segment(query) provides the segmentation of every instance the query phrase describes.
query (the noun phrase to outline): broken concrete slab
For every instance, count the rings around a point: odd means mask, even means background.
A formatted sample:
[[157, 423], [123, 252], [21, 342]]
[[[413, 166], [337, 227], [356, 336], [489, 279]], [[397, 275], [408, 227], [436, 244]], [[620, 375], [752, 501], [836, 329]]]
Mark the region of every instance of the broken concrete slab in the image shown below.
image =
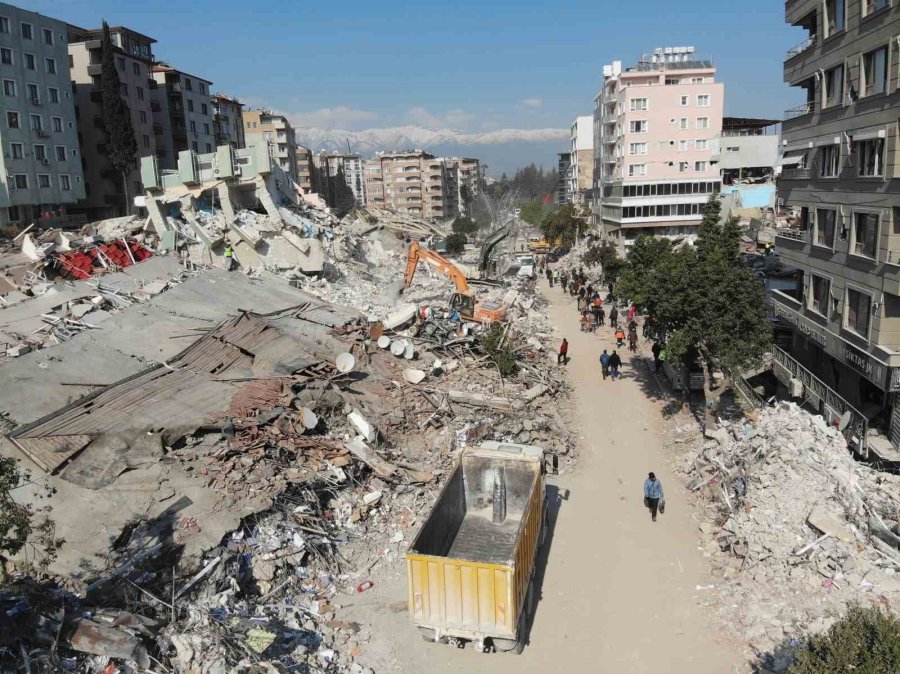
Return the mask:
[[817, 504], [810, 513], [807, 519], [809, 524], [824, 534], [828, 534], [847, 543], [851, 543], [855, 542], [855, 538], [851, 531], [834, 515], [830, 513], [823, 504]]
[[450, 401], [471, 406], [488, 408], [508, 411], [514, 409], [514, 403], [511, 399], [486, 394], [455, 390], [450, 390], [448, 394]]
[[416, 304], [405, 304], [398, 308], [387, 316], [382, 323], [385, 330], [395, 330], [409, 323], [415, 319], [417, 312]]
[[353, 426], [367, 442], [373, 442], [377, 437], [377, 430], [362, 414], [359, 410], [355, 410], [347, 415], [348, 420]]

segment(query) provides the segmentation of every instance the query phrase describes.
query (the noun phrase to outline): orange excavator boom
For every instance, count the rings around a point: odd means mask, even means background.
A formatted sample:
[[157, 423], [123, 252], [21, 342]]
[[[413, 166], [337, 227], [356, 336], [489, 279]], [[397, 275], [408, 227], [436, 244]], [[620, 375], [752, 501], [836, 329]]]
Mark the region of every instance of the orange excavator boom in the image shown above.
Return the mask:
[[412, 283], [417, 268], [420, 261], [425, 261], [452, 279], [458, 292], [468, 292], [469, 288], [465, 275], [452, 263], [430, 249], [422, 248], [418, 242], [414, 241], [411, 245], [408, 252], [408, 258], [403, 288], [408, 288]]

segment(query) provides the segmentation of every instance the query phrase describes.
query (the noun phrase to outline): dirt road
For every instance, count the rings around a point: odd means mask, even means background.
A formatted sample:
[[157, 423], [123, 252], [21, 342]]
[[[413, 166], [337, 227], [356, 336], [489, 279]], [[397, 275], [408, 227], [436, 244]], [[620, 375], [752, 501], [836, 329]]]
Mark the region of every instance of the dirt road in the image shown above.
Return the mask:
[[[477, 653], [423, 642], [407, 621], [405, 568], [397, 563], [394, 578], [351, 600], [350, 615], [372, 625], [374, 636], [363, 657], [380, 671], [445, 673], [586, 671], [622, 674], [727, 674], [744, 670], [737, 652], [721, 634], [714, 617], [698, 605], [698, 587], [711, 582], [705, 572], [706, 565], [697, 548], [697, 527], [687, 510], [685, 490], [674, 480], [662, 445], [663, 421], [656, 385], [641, 362], [633, 365], [623, 351], [623, 377], [619, 382], [603, 381], [597, 359], [603, 348], [614, 348], [609, 327], [591, 335], [579, 332], [575, 304], [557, 288], [549, 289], [544, 283], [543, 292], [551, 301], [550, 314], [570, 342], [568, 370], [575, 389], [581, 446], [580, 462], [574, 473], [551, 479], [561, 495], [551, 523], [551, 534], [539, 559], [537, 604], [528, 646], [522, 655]], [[654, 524], [642, 504], [642, 483], [649, 471], [655, 471], [666, 491], [667, 512]]]

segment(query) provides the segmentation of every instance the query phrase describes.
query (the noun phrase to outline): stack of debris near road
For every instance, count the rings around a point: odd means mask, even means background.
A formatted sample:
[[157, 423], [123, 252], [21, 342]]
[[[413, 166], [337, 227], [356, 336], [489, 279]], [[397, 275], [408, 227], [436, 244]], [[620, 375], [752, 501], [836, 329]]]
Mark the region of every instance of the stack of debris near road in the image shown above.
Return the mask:
[[704, 555], [710, 559], [717, 579], [712, 587], [701, 588], [729, 625], [734, 625], [756, 653], [764, 653], [788, 639], [826, 630], [853, 602], [880, 604], [897, 610], [900, 593], [900, 478], [854, 461], [840, 432], [792, 403], [783, 402], [739, 421], [722, 422], [717, 430], [707, 430], [703, 438], [689, 427], [678, 429], [677, 443], [692, 443], [690, 451], [680, 460], [680, 467], [707, 513], [699, 525]]
[[[368, 627], [341, 619], [341, 598], [379, 582], [379, 573], [395, 572], [422, 514], [428, 511], [461, 446], [488, 438], [545, 446], [564, 471], [574, 463], [574, 438], [559, 411], [568, 393], [561, 370], [550, 365], [556, 338], [529, 281], [479, 288], [479, 295], [505, 304], [509, 321], [491, 326], [457, 320], [446, 308], [451, 282], [423, 270], [400, 298], [407, 241], [423, 224], [387, 214], [356, 214], [302, 233], [294, 210], [281, 213], [279, 236], [294, 230], [323, 245], [322, 281], [293, 265], [242, 263], [242, 271], [228, 273], [200, 235], [165, 237], [137, 218], [88, 224], [83, 236], [139, 242], [153, 256], [70, 283], [35, 266], [18, 302], [0, 310], [0, 330], [21, 353], [1, 364], [0, 417], [8, 434], [0, 440], [0, 455], [22, 460], [36, 478], [16, 496], [35, 500], [46, 486], [56, 491], [48, 502], [62, 545], [51, 559], [35, 548], [5, 565], [11, 582], [0, 598], [12, 629], [0, 636], [0, 664], [40, 671], [114, 672], [132, 670], [218, 672], [245, 671], [366, 672]], [[225, 227], [265, 239], [272, 216], [246, 211]], [[220, 225], [218, 211], [189, 210], [190, 218], [212, 235]]]

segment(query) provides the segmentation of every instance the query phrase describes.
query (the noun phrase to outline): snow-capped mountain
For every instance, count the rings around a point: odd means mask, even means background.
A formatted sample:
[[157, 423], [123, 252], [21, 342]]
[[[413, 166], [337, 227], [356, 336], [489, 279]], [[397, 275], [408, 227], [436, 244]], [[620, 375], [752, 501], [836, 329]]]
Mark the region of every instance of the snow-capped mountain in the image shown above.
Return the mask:
[[503, 172], [512, 173], [517, 168], [534, 162], [548, 167], [556, 164], [556, 153], [566, 150], [568, 131], [564, 129], [506, 129], [470, 134], [448, 129], [430, 129], [418, 126], [404, 126], [389, 128], [377, 128], [358, 131], [349, 131], [304, 127], [296, 129], [297, 142], [315, 151], [347, 152], [348, 142], [352, 151], [368, 158], [380, 151], [400, 151], [412, 149], [421, 149], [440, 156], [475, 156], [488, 166], [491, 174], [498, 175]]

